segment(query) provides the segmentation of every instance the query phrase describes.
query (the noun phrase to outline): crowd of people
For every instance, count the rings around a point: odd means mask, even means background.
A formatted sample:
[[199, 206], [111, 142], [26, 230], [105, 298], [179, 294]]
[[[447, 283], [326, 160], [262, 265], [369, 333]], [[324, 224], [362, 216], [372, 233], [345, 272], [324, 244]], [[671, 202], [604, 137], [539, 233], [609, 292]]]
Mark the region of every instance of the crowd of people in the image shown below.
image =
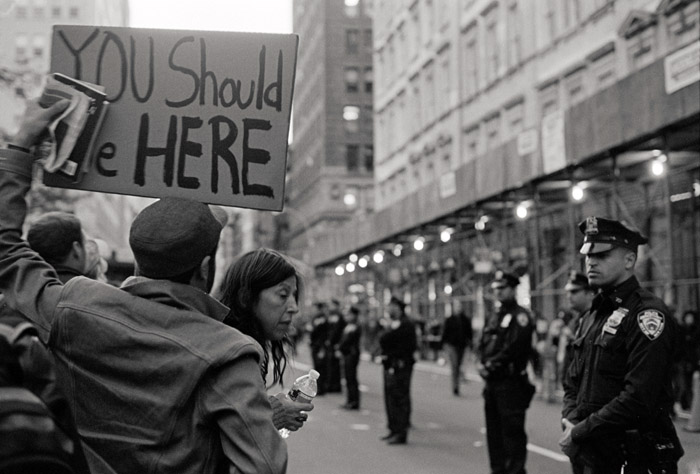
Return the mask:
[[[277, 430], [302, 428], [314, 404], [290, 400], [283, 392], [270, 396], [267, 389], [282, 383], [305, 285], [294, 262], [277, 251], [261, 248], [238, 257], [228, 268], [220, 288], [213, 290], [216, 250], [227, 216], [222, 209], [185, 199], [163, 198], [141, 210], [131, 225], [129, 239], [137, 270], [118, 288], [104, 282], [104, 265], [78, 219], [67, 213], [50, 213], [29, 224], [26, 240], [22, 238], [33, 166], [32, 147], [37, 145], [49, 121], [67, 105], [60, 101], [47, 109], [31, 103], [13, 143], [0, 154], [0, 323], [13, 328], [31, 322], [27, 345], [41, 362], [43, 389], [38, 392], [59, 415], [56, 419], [72, 442], [69, 461], [79, 473], [133, 473], [286, 472], [287, 447]], [[638, 246], [647, 242], [639, 232], [618, 221], [592, 217], [580, 224], [587, 273], [571, 272], [565, 288], [569, 306], [544, 325], [515, 300], [520, 277], [511, 271], [497, 271], [490, 285], [495, 305], [477, 339], [470, 318], [458, 303], [433, 337], [449, 359], [451, 392], [459, 397], [464, 354], [474, 346], [482, 379], [488, 451], [492, 473], [524, 474], [527, 454], [526, 414], [536, 390], [528, 374], [531, 365], [542, 378], [542, 393], [550, 401], [563, 389], [561, 449], [570, 457], [574, 473], [617, 473], [624, 464], [643, 471], [671, 473], [683, 452], [672, 422], [675, 402], [687, 410], [693, 399], [692, 378], [700, 359], [700, 323], [696, 312], [686, 311], [678, 321], [662, 300], [642, 288], [634, 275]], [[345, 311], [339, 299], [316, 303], [308, 331], [313, 367], [319, 372], [318, 395], [345, 392], [344, 410], [359, 410], [361, 402], [357, 369], [363, 349], [382, 364], [388, 445], [406, 445], [411, 424], [411, 379], [420, 337], [403, 299], [393, 295], [387, 305], [387, 317], [368, 325], [355, 305]], [[0, 371], [0, 387], [22, 384], [24, 364]], [[0, 344], [3, 363], [11, 357], [10, 347]]]

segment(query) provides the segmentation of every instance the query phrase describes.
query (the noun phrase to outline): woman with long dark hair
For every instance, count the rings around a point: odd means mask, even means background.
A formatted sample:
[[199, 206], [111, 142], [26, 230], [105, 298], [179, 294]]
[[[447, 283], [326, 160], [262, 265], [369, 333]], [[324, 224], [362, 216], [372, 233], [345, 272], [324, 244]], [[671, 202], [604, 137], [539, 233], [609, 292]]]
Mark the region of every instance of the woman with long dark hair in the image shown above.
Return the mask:
[[[261, 363], [261, 375], [267, 386], [269, 371], [272, 370], [272, 383], [268, 386], [280, 385], [287, 365], [287, 354], [284, 347], [290, 343], [288, 335], [294, 316], [299, 312], [298, 303], [303, 292], [303, 279], [294, 264], [285, 256], [273, 250], [262, 248], [247, 253], [238, 258], [228, 269], [220, 290], [220, 300], [231, 309], [224, 322], [256, 340], [263, 350], [263, 359]], [[286, 428], [293, 432], [302, 427], [307, 417], [307, 412], [313, 409], [313, 404], [294, 402], [285, 397], [285, 391], [269, 398], [273, 411], [273, 423], [277, 429]]]

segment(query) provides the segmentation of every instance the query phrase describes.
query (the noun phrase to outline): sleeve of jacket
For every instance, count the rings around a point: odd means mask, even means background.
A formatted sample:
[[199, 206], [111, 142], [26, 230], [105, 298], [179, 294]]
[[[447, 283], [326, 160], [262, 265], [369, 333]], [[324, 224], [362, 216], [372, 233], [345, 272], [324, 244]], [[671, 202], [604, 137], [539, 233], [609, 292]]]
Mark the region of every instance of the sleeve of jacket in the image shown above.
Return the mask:
[[562, 414], [562, 418], [566, 418], [573, 423], [577, 423], [578, 421], [576, 412], [577, 390], [578, 385], [571, 372], [571, 368], [567, 367], [564, 372], [562, 380], [562, 384], [564, 391]]
[[[624, 388], [617, 397], [576, 425], [572, 432], [572, 439], [578, 442], [594, 436], [600, 438], [610, 432], [642, 426], [656, 417], [662, 407], [658, 406], [659, 395], [672, 363], [673, 350], [676, 344], [676, 333], [673, 321], [669, 321], [669, 315], [656, 308], [648, 308], [636, 312], [630, 322], [630, 336], [626, 342], [626, 349], [629, 354], [624, 381]], [[652, 340], [643, 334], [637, 323], [638, 315], [647, 310], [657, 311], [664, 314], [666, 328], [658, 337]]]
[[0, 289], [9, 305], [17, 309], [34, 323], [42, 340], [46, 343], [50, 331], [53, 314], [63, 286], [57, 278], [54, 269], [34, 252], [22, 238], [22, 228], [26, 217], [27, 209], [26, 197], [31, 185], [33, 159], [28, 154], [15, 150], [1, 149], [0, 154], [0, 218]]
[[259, 363], [252, 352], [231, 360], [211, 373], [201, 388], [200, 397], [201, 407], [206, 419], [214, 419], [219, 428], [222, 450], [229, 463], [227, 472], [238, 473], [278, 474], [287, 472], [287, 447], [273, 423], [273, 412], [260, 375]]

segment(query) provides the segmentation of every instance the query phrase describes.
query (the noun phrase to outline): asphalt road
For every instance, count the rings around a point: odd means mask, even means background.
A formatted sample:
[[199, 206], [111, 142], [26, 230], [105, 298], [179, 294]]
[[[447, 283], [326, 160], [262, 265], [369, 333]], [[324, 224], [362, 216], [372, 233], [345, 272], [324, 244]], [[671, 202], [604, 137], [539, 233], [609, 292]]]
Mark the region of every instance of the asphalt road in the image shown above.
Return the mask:
[[[378, 439], [387, 432], [381, 378], [381, 366], [364, 360], [360, 365], [359, 376], [362, 392], [361, 411], [346, 411], [339, 408], [344, 401], [343, 394], [329, 394], [316, 398], [313, 410], [305, 427], [288, 438], [289, 458], [289, 474], [489, 474], [481, 393], [482, 385], [478, 377], [469, 375], [469, 380], [463, 383], [461, 397], [452, 396], [446, 368], [431, 362], [418, 362], [412, 382], [413, 415], [408, 445], [390, 447]], [[527, 470], [531, 474], [563, 474], [571, 472], [567, 458], [558, 450], [560, 403], [547, 403], [536, 396], [527, 414], [527, 430], [529, 437]], [[681, 462], [680, 474], [700, 474], [700, 433], [689, 433], [682, 430], [687, 420], [679, 419], [677, 425], [686, 453]], [[309, 357], [305, 348], [301, 347], [288, 376], [290, 380], [308, 370]]]

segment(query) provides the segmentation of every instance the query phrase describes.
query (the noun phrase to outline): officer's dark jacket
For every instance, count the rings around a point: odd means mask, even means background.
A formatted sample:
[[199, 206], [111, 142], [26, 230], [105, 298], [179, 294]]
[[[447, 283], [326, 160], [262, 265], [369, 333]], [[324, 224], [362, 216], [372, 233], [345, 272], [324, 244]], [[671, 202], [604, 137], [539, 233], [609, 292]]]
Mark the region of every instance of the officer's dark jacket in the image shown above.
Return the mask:
[[526, 309], [520, 306], [514, 301], [502, 303], [497, 313], [490, 318], [485, 327], [482, 336], [479, 349], [481, 356], [481, 361], [489, 374], [488, 380], [522, 373], [526, 368], [532, 350], [532, 335], [534, 328], [531, 315]]
[[379, 343], [383, 354], [388, 360], [401, 360], [407, 362], [413, 362], [413, 355], [417, 346], [415, 327], [413, 323], [406, 317], [401, 317], [399, 326], [395, 328], [391, 328], [381, 335]]
[[[563, 416], [576, 424], [572, 432], [573, 442], [606, 439], [610, 436], [623, 434], [625, 430], [664, 431], [673, 430], [669, 415], [673, 402], [671, 379], [672, 358], [677, 341], [677, 325], [663, 301], [641, 287], [634, 276], [610, 291], [595, 296], [591, 309], [583, 315], [574, 342], [573, 358], [564, 382], [565, 391]], [[649, 317], [655, 324], [648, 325]], [[659, 333], [659, 323], [664, 324]]]

